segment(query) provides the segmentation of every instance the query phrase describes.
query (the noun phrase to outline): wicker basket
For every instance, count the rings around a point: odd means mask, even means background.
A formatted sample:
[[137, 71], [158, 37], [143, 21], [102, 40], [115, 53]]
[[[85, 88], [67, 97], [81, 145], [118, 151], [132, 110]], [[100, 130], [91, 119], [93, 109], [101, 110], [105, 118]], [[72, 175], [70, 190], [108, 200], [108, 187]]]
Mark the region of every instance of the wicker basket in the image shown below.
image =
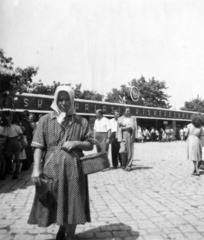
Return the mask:
[[103, 151], [102, 150], [100, 145], [98, 141], [96, 140], [94, 140], [96, 144], [98, 147], [98, 153], [91, 154], [80, 158], [83, 173], [86, 175], [99, 172], [110, 167], [110, 164], [108, 158], [107, 152]]

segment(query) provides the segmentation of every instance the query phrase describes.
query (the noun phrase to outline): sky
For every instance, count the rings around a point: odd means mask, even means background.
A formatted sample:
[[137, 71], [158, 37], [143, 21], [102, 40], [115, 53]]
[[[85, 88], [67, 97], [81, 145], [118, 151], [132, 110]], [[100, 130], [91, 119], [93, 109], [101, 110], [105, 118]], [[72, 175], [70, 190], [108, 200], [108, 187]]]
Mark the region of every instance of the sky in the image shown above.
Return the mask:
[[142, 75], [147, 79], [154, 77], [158, 80], [165, 80], [168, 87], [167, 94], [171, 96], [170, 101], [173, 108], [179, 109], [187, 101], [198, 96], [203, 97], [204, 91], [204, 0], [198, 0], [79, 0], [0, 0], [0, 46], [4, 51], [6, 56], [13, 58], [15, 66], [25, 67], [29, 66], [40, 67], [34, 81], [42, 80], [46, 84], [50, 84], [54, 81], [76, 84], [82, 83], [82, 89], [93, 90], [105, 95], [113, 88], [119, 88], [121, 84], [126, 84], [134, 78], [138, 79]]

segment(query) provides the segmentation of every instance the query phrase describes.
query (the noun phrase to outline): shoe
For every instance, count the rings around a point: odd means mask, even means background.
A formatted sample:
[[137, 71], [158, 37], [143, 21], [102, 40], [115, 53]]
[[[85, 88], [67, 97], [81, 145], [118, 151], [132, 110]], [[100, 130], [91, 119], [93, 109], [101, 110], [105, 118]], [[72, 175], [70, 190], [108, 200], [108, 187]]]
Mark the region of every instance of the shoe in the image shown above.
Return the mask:
[[128, 172], [130, 172], [131, 171], [131, 167], [127, 167], [126, 170]]
[[56, 236], [56, 240], [65, 240], [65, 231], [58, 231], [57, 235]]

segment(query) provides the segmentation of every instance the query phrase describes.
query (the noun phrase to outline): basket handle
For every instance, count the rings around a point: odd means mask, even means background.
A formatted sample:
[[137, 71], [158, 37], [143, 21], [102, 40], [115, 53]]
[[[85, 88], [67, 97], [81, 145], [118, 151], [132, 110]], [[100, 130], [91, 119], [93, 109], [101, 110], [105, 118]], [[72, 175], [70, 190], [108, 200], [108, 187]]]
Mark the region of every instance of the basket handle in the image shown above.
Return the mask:
[[93, 139], [94, 144], [98, 147], [98, 149], [97, 147], [98, 152], [102, 152], [102, 148], [99, 142], [95, 139]]

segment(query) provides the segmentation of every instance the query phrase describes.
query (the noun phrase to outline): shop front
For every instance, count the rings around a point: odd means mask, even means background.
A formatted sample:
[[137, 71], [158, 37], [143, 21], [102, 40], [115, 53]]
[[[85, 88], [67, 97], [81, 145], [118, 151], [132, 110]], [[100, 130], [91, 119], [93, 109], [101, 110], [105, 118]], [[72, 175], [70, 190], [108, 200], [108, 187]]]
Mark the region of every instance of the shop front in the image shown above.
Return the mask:
[[[75, 102], [76, 113], [84, 117], [89, 121], [92, 126], [95, 120], [95, 111], [98, 109], [102, 109], [105, 116], [109, 118], [113, 117], [114, 110], [118, 110], [122, 116], [124, 107], [129, 107], [131, 111], [132, 116], [137, 119], [137, 125], [142, 127], [148, 128], [149, 130], [153, 127], [157, 129], [163, 128], [163, 129], [167, 126], [172, 127], [176, 133], [181, 127], [183, 127], [190, 122], [192, 113], [193, 112], [171, 110], [167, 109], [146, 107], [142, 106], [123, 104], [104, 102], [92, 101], [90, 100], [76, 99]], [[53, 100], [53, 96], [42, 95], [34, 94], [21, 94], [23, 95], [18, 95], [18, 99], [16, 100], [15, 107], [16, 107], [15, 112], [21, 112], [27, 110], [38, 115], [47, 113], [52, 111], [50, 107]], [[6, 107], [9, 109], [9, 106]]]

